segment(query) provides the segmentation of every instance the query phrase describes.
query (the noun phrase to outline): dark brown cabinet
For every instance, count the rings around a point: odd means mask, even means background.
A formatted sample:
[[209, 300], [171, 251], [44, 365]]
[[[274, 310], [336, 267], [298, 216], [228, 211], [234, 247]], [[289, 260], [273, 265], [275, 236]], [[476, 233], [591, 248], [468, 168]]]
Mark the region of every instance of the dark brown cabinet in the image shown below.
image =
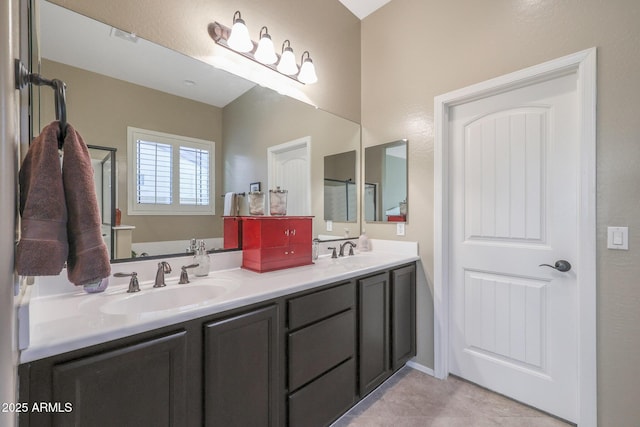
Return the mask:
[[415, 355], [415, 263], [361, 278], [354, 278], [246, 307], [189, 321], [20, 365], [19, 370], [19, 399], [31, 408], [39, 403], [49, 405], [45, 411], [20, 413], [20, 426], [272, 426], [311, 427], [329, 425]]
[[356, 402], [356, 366], [354, 361], [356, 352], [356, 321], [355, 286], [353, 282], [348, 282], [339, 285], [288, 300], [288, 364], [288, 426], [319, 427], [328, 425], [349, 409]]
[[403, 267], [358, 280], [359, 302], [359, 387], [360, 397], [364, 397], [383, 382], [395, 371], [401, 367], [416, 354], [415, 331], [415, 263]]
[[380, 385], [391, 374], [389, 362], [389, 274], [386, 272], [358, 280], [359, 298], [359, 387], [360, 396], [364, 396]]
[[391, 367], [394, 372], [406, 364], [407, 361], [416, 355], [416, 272], [415, 265], [414, 264], [393, 270], [390, 274], [391, 320]]
[[278, 412], [279, 382], [277, 376], [279, 351], [278, 328], [278, 309], [275, 305], [204, 324], [204, 426], [278, 426]]
[[35, 371], [32, 380], [39, 382], [31, 386], [31, 408], [41, 402], [59, 404], [59, 409], [49, 408], [42, 411], [34, 410], [22, 415], [20, 424], [38, 426], [110, 426], [139, 425], [168, 426], [187, 425], [187, 358], [186, 331], [182, 330], [171, 334], [150, 339], [124, 347], [59, 363], [55, 363], [39, 378]]

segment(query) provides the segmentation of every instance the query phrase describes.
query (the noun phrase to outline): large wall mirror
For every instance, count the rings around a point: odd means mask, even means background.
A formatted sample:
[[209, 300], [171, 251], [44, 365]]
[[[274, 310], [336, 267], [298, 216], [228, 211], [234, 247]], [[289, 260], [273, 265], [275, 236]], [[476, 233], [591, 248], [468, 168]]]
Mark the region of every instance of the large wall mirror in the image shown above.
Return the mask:
[[366, 222], [407, 222], [408, 197], [407, 193], [408, 183], [407, 158], [407, 140], [403, 139], [375, 146], [365, 147], [365, 181], [363, 191], [363, 207]]
[[[220, 70], [208, 64], [137, 37], [44, 0], [31, 0], [40, 7], [31, 8], [41, 15], [32, 21], [40, 25], [32, 30], [32, 40], [39, 42], [33, 49], [40, 53], [40, 65], [32, 68], [47, 78], [62, 79], [67, 85], [67, 119], [83, 137], [86, 143], [117, 151], [117, 159], [111, 166], [115, 179], [111, 184], [113, 198], [102, 203], [102, 209], [112, 210], [108, 222], [103, 220], [105, 229], [111, 226], [115, 231], [113, 246], [131, 239], [130, 247], [113, 252], [112, 259], [125, 260], [135, 256], [161, 256], [184, 254], [192, 238], [207, 239], [209, 249], [223, 248], [223, 197], [226, 192], [248, 193], [251, 183], [262, 183], [262, 191], [269, 190], [267, 155], [269, 148], [303, 138], [310, 140], [310, 195], [311, 213], [314, 217], [314, 234], [318, 235], [324, 224], [324, 158], [350, 149], [360, 158], [360, 125]], [[127, 128], [134, 128], [212, 142], [210, 172], [212, 176], [211, 203], [215, 204], [215, 214], [192, 215], [169, 212], [159, 215], [134, 214], [127, 209], [130, 194], [128, 183], [135, 174], [130, 170], [127, 152]], [[44, 87], [33, 100], [34, 135], [55, 118], [53, 92]], [[248, 215], [247, 201], [240, 197], [240, 215]], [[121, 225], [117, 228], [113, 223], [116, 208], [121, 210]], [[356, 215], [355, 224], [349, 224], [356, 236], [361, 228]]]
[[357, 218], [357, 191], [356, 168], [356, 150], [327, 156], [324, 157], [324, 221], [347, 222], [356, 222]]

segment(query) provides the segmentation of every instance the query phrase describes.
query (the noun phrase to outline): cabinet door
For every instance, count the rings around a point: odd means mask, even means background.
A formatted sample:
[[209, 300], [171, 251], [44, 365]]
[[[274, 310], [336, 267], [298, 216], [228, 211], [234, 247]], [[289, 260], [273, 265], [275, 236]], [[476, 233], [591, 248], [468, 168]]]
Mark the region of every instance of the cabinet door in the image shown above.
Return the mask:
[[273, 305], [233, 317], [206, 324], [204, 330], [204, 417], [206, 426], [276, 426], [278, 421], [278, 392], [279, 388], [278, 373], [278, 346], [277, 325], [278, 313], [277, 306]]
[[312, 222], [311, 218], [291, 218], [288, 225], [290, 240], [290, 244], [301, 244], [311, 246], [312, 234]]
[[161, 337], [130, 346], [65, 363], [54, 365], [52, 373], [52, 402], [61, 402], [63, 411], [69, 403], [70, 412], [59, 412], [53, 413], [53, 426], [174, 426], [187, 425], [186, 410], [186, 331], [181, 331], [170, 335]]
[[415, 270], [415, 264], [397, 269], [391, 271], [391, 364], [394, 371], [400, 368], [412, 357], [416, 355], [416, 344], [415, 325], [416, 321], [415, 300], [416, 285]]
[[385, 272], [374, 276], [359, 280], [359, 322], [360, 326], [359, 347], [359, 386], [360, 396], [363, 397], [384, 381], [391, 374], [389, 359], [389, 274]]
[[268, 218], [268, 219], [261, 220], [262, 248], [288, 247], [290, 238], [289, 220], [285, 218]]

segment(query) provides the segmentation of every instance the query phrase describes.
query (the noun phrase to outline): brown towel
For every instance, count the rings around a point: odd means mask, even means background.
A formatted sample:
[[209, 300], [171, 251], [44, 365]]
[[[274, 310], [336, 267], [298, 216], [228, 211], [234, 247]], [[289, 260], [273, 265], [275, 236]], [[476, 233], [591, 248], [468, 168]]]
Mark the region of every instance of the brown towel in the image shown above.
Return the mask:
[[33, 140], [26, 155], [19, 173], [20, 195], [21, 237], [16, 254], [16, 267], [18, 274], [31, 276], [52, 275], [59, 275], [68, 256], [67, 229], [67, 214], [58, 149], [58, 137], [60, 130], [58, 122], [53, 122], [44, 128], [41, 134]]
[[63, 159], [62, 176], [68, 216], [67, 228], [69, 247], [67, 266], [68, 280], [77, 285], [82, 285], [94, 282], [110, 275], [110, 263], [108, 251], [101, 235], [101, 219], [96, 196], [91, 159], [86, 145], [81, 137], [71, 125], [67, 125], [67, 129], [63, 147]]

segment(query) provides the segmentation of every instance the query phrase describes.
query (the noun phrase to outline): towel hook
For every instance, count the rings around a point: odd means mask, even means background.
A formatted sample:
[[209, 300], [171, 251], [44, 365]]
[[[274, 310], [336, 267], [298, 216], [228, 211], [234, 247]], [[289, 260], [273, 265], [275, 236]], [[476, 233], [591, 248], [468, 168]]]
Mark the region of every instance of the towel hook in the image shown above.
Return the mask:
[[61, 149], [65, 138], [67, 129], [66, 106], [66, 84], [62, 81], [58, 79], [49, 80], [36, 73], [30, 73], [23, 63], [18, 59], [14, 59], [15, 81], [15, 88], [21, 90], [29, 84], [33, 84], [39, 86], [48, 86], [54, 88], [55, 104], [55, 110], [56, 118], [59, 122], [60, 128], [60, 135], [58, 141], [58, 148]]

